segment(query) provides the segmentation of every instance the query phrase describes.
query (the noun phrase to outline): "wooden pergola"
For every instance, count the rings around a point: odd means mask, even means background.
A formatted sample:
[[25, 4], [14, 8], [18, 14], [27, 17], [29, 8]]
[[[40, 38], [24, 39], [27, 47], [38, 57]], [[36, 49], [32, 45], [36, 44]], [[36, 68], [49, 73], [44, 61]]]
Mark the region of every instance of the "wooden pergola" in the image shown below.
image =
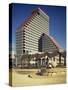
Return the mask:
[[[40, 65], [41, 58], [44, 58], [47, 56], [48, 58], [52, 58], [56, 59], [54, 57], [58, 55], [59, 55], [59, 64], [61, 64], [61, 55], [64, 59], [64, 65], [66, 65], [66, 52], [63, 52], [55, 51], [51, 53], [47, 52], [45, 52], [41, 54], [38, 53], [34, 54], [25, 54], [21, 56], [21, 68], [24, 67], [24, 63], [27, 64], [27, 67], [31, 66], [30, 65], [30, 60], [34, 58], [36, 58], [36, 61], [40, 61], [37, 63]], [[43, 60], [44, 60], [45, 59], [43, 59]]]

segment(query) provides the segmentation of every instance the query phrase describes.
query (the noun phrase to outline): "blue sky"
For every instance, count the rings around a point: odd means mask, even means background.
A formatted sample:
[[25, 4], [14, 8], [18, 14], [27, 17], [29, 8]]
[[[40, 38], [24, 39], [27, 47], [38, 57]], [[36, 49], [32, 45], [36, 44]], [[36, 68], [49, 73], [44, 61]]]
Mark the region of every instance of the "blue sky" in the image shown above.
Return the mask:
[[[29, 5], [25, 4], [13, 4], [12, 9], [12, 40], [13, 50], [15, 50], [15, 36], [16, 28], [19, 27], [20, 24], [25, 21], [25, 19], [29, 18], [27, 17], [31, 15], [32, 10], [38, 8], [39, 7], [50, 17], [49, 26], [50, 35], [53, 37], [54, 37], [54, 38], [59, 44], [62, 48], [66, 49], [66, 7], [62, 6], [61, 7], [59, 6], [53, 6], [41, 5], [27, 4]], [[11, 43], [11, 42], [12, 41], [8, 42]]]

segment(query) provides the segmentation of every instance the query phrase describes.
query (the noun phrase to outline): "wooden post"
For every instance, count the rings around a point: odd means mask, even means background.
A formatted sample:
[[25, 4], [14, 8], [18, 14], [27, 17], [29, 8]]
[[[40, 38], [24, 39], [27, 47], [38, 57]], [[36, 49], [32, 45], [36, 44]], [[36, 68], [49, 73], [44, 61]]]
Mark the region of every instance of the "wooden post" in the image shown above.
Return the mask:
[[53, 58], [54, 62], [55, 60], [55, 55]]
[[22, 57], [21, 59], [21, 70], [22, 68]]
[[15, 64], [17, 68], [17, 55], [16, 57], [16, 63]]
[[66, 57], [64, 57], [64, 66], [66, 66]]
[[30, 68], [30, 61], [31, 57], [32, 56], [28, 55], [28, 68]]
[[59, 65], [61, 65], [61, 53], [59, 53]]

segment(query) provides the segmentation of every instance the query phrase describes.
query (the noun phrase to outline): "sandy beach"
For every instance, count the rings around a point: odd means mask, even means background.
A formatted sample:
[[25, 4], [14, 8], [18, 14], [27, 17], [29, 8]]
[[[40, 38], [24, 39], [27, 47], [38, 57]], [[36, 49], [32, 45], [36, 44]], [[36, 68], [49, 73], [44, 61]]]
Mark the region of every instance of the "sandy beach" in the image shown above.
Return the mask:
[[[13, 69], [12, 72], [12, 86], [15, 86], [13, 87], [18, 86], [28, 86], [32, 85], [30, 86], [37, 85], [44, 85], [57, 84], [61, 84], [66, 83], [66, 69], [64, 68], [52, 68], [54, 69], [49, 69], [45, 72], [47, 73], [44, 73], [41, 77], [40, 75], [36, 75], [36, 74], [38, 70], [39, 69]], [[29, 74], [31, 77], [28, 77]]]

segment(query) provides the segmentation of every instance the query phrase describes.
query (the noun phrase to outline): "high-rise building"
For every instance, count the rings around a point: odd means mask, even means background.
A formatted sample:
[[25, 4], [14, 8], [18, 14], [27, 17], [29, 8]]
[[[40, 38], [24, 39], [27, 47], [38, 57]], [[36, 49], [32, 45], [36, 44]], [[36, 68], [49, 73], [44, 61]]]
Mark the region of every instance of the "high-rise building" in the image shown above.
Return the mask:
[[40, 37], [42, 34], [43, 33], [47, 34], [48, 36], [49, 34], [49, 19], [48, 15], [47, 15], [39, 8], [35, 10], [34, 10], [29, 18], [16, 30], [16, 46], [17, 54], [19, 55], [20, 53], [20, 55], [24, 53], [34, 52], [38, 52], [38, 41]]
[[[20, 27], [17, 28], [16, 33], [16, 48], [17, 56], [20, 58], [21, 55], [29, 53], [42, 52], [49, 51], [58, 50], [58, 48], [56, 44], [54, 42], [49, 36], [49, 16], [45, 13], [39, 8], [38, 8], [34, 10], [33, 10], [30, 17], [27, 18], [24, 23], [22, 23]], [[42, 37], [40, 36], [43, 35]]]

